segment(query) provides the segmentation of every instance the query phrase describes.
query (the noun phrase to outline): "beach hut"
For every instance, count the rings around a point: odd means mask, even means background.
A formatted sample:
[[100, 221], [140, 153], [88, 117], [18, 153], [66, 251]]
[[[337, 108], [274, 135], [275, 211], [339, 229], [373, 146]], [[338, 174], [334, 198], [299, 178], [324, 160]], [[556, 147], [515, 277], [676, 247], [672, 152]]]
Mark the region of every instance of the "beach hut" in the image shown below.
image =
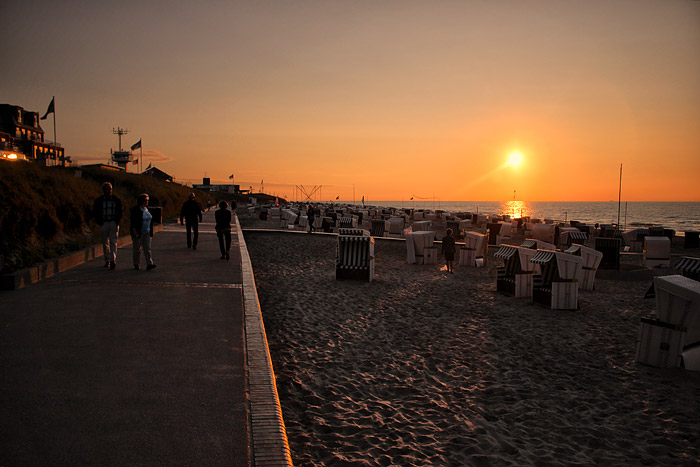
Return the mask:
[[534, 276], [532, 298], [535, 303], [559, 310], [568, 309], [578, 309], [578, 282], [577, 278], [580, 274], [582, 263], [581, 257], [561, 252], [549, 250], [538, 250], [536, 255], [530, 258], [530, 262], [540, 266], [542, 274]]
[[502, 245], [496, 253], [494, 257], [503, 259], [505, 265], [497, 268], [497, 291], [520, 298], [521, 297], [532, 297], [533, 279], [536, 265], [529, 260], [537, 254], [538, 251], [509, 245]]
[[700, 345], [700, 282], [691, 279], [680, 275], [658, 276], [654, 278], [654, 286], [656, 298], [656, 314], [642, 318], [637, 345], [636, 361], [661, 368], [680, 367], [685, 359], [685, 367], [689, 369], [700, 370], [700, 364], [698, 352]]
[[436, 260], [436, 250], [434, 245], [435, 237], [435, 231], [415, 231], [406, 235], [407, 261], [410, 264], [435, 264]]
[[338, 240], [336, 254], [336, 280], [343, 280], [347, 279], [364, 280], [372, 281], [374, 276], [374, 239], [368, 235], [339, 235]]
[[460, 248], [459, 265], [472, 266], [484, 266], [486, 261], [487, 244], [486, 239], [486, 235], [474, 232], [465, 232], [464, 237], [464, 246]]
[[644, 239], [644, 262], [647, 267], [670, 267], [671, 259], [670, 261], [671, 243], [668, 237], [662, 236], [646, 236]]
[[594, 290], [594, 284], [596, 272], [604, 255], [600, 252], [579, 244], [574, 244], [564, 252], [581, 257], [582, 261], [582, 265], [580, 274], [577, 278], [580, 289], [589, 290]]

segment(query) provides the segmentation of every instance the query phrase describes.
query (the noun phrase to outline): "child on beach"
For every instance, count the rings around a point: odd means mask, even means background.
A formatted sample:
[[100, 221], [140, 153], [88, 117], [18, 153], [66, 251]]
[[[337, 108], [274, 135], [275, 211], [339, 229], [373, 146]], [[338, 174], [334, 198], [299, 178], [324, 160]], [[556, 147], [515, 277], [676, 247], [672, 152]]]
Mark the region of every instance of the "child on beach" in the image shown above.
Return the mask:
[[453, 264], [456, 247], [452, 229], [448, 228], [445, 232], [445, 236], [442, 241], [442, 249], [444, 257], [446, 262], [446, 266], [448, 273], [453, 273]]

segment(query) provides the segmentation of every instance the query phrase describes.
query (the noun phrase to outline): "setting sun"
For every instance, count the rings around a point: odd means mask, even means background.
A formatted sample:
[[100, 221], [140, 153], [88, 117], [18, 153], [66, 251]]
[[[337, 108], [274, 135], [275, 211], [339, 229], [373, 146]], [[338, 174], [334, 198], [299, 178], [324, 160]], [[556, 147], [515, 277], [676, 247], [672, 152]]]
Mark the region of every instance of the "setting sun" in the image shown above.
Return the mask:
[[518, 152], [514, 152], [509, 155], [508, 161], [508, 165], [512, 167], [516, 167], [520, 165], [521, 164], [523, 160], [523, 156]]

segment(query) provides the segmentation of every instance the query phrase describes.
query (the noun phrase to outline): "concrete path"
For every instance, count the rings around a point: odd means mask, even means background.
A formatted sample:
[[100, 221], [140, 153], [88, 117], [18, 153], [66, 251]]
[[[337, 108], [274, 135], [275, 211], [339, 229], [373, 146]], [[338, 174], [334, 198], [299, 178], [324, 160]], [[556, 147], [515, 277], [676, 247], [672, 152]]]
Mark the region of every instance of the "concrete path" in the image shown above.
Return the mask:
[[[262, 403], [279, 419], [276, 423], [262, 418], [274, 436], [263, 431], [255, 435], [275, 442], [256, 451], [251, 421], [261, 410], [250, 405], [245, 326], [244, 273], [252, 277], [242, 235], [234, 231], [230, 262], [220, 258], [212, 211], [205, 214], [196, 251], [186, 248], [184, 226], [168, 224], [153, 240], [154, 270], [147, 271], [142, 257], [142, 270], [133, 270], [130, 245], [119, 250], [116, 270], [105, 269], [101, 257], [19, 290], [0, 292], [0, 365], [3, 373], [0, 383], [0, 465], [221, 465], [234, 466], [291, 464], [278, 401], [269, 399], [276, 396], [272, 368], [252, 368], [263, 375], [273, 387], [263, 391]], [[258, 304], [253, 279], [246, 280], [254, 288], [246, 293], [250, 309]], [[266, 354], [266, 342], [255, 344]], [[259, 309], [249, 310], [252, 317], [260, 314]], [[247, 264], [242, 268], [242, 251]]]

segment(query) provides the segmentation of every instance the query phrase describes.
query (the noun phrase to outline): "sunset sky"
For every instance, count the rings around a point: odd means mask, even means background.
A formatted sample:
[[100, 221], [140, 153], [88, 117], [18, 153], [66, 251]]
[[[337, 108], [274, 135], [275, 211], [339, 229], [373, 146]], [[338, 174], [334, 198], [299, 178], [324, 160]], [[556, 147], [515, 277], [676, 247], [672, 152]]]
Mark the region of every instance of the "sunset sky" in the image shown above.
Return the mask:
[[[233, 173], [237, 184], [257, 190], [264, 179], [265, 191], [292, 198], [295, 185], [323, 185], [322, 198], [329, 199], [356, 200], [399, 200], [413, 196], [443, 200], [506, 200], [514, 195], [525, 201], [617, 201], [620, 164], [623, 164], [622, 201], [700, 201], [700, 1], [688, 0], [337, 1], [117, 1], [2, 1], [3, 37], [0, 101], [43, 113], [55, 95], [57, 139], [78, 164], [106, 162], [117, 141], [112, 128], [128, 128], [123, 147], [142, 139], [145, 159], [182, 182], [199, 183], [206, 176], [221, 184]], [[52, 116], [42, 122], [48, 140], [54, 140]], [[505, 165], [513, 151], [523, 155], [519, 166]]]

